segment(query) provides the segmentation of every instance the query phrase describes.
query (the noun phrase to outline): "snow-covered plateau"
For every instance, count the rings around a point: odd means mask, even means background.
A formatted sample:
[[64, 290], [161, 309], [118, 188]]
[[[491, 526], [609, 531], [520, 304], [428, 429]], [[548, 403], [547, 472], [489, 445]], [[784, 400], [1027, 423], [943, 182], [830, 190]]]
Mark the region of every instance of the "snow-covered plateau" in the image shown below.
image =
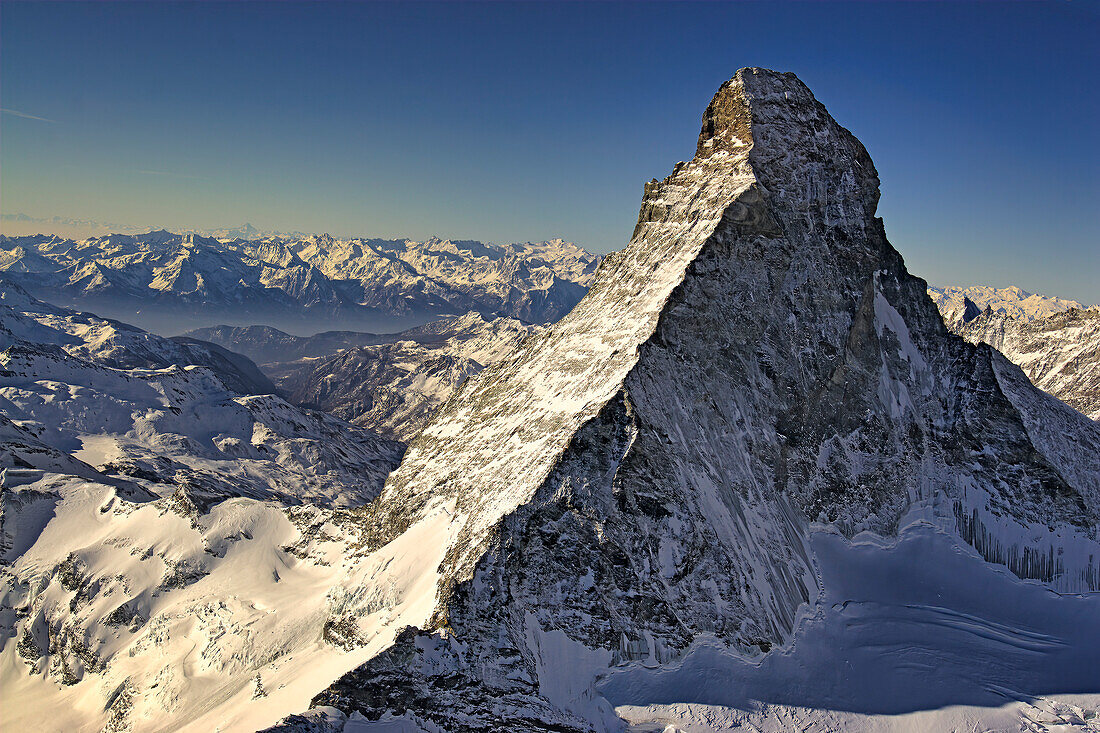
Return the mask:
[[59, 730], [327, 731], [389, 733], [704, 731], [1100, 730], [1100, 425], [1036, 388], [1019, 368], [986, 344], [973, 344], [948, 330], [923, 281], [909, 273], [876, 215], [880, 182], [868, 153], [795, 76], [751, 67], [724, 84], [705, 110], [695, 158], [645, 186], [638, 222], [627, 248], [603, 259], [586, 296], [564, 317], [494, 354], [495, 362], [462, 381], [399, 457], [402, 447], [333, 417], [226, 388], [211, 368], [117, 369], [24, 335], [3, 352], [0, 391], [4, 417], [0, 703], [7, 726]]

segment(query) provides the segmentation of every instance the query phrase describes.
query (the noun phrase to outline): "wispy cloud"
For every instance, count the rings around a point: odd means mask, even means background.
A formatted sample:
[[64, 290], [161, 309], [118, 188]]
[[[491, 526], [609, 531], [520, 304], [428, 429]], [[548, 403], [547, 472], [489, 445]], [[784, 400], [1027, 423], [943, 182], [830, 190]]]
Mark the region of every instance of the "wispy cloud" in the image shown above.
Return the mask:
[[56, 120], [34, 115], [8, 108], [0, 108], [0, 112], [22, 118], [52, 123], [56, 123]]
[[145, 169], [137, 169], [136, 172], [141, 174], [189, 179], [198, 180], [210, 180], [206, 177], [185, 174], [168, 171]]

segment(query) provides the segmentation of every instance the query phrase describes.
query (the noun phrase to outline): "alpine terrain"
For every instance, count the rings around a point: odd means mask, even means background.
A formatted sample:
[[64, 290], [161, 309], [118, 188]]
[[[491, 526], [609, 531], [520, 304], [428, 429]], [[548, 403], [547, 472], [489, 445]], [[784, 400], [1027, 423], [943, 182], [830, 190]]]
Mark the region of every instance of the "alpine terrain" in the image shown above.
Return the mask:
[[997, 288], [985, 286], [960, 287], [954, 286], [945, 288], [929, 287], [928, 293], [941, 312], [949, 327], [962, 320], [967, 312], [967, 301], [974, 305], [969, 314], [973, 317], [988, 307], [993, 313], [1025, 321], [1049, 317], [1066, 310], [1086, 308], [1078, 301], [1030, 293], [1017, 287]]
[[381, 334], [344, 331], [323, 332], [310, 337], [293, 336], [267, 326], [232, 327], [224, 325], [190, 331], [185, 335], [205, 339], [258, 360], [263, 371], [276, 383], [279, 389], [293, 404], [320, 409], [383, 435], [407, 442], [469, 376], [505, 357], [525, 338], [545, 328], [504, 317], [488, 320], [473, 311], [461, 316], [442, 319], [397, 333]]
[[[349, 621], [378, 601], [346, 591], [364, 583], [354, 558], [362, 530], [339, 518], [346, 509], [371, 501], [399, 460], [405, 447], [320, 412], [297, 408], [281, 399], [250, 360], [204, 341], [163, 339], [128, 325], [41, 303], [10, 283], [0, 285], [0, 607], [0, 705], [4, 727], [58, 731], [174, 729], [235, 697], [262, 702], [266, 685], [304, 685], [304, 697], [346, 669], [345, 657], [357, 638]], [[262, 677], [258, 670], [279, 659], [283, 678]], [[268, 715], [274, 719], [292, 709], [284, 705]], [[317, 682], [301, 671], [321, 672]]]
[[[6, 351], [3, 394], [19, 415], [11, 430], [42, 471], [4, 492], [4, 570], [0, 702], [13, 726], [33, 727], [47, 709], [65, 730], [514, 732], [788, 730], [1095, 730], [1100, 692], [1100, 425], [1036, 388], [1020, 369], [986, 344], [972, 344], [948, 331], [922, 280], [909, 274], [876, 215], [880, 181], [867, 151], [793, 75], [749, 67], [721, 86], [704, 113], [695, 158], [645, 186], [638, 223], [626, 248], [602, 260], [589, 291], [569, 313], [464, 381], [415, 437], [376, 497], [369, 481], [385, 470], [380, 442], [376, 474], [346, 468], [366, 458], [345, 444], [357, 429], [277, 400], [227, 396], [204, 368], [119, 372], [57, 352]], [[107, 468], [116, 449], [145, 469], [163, 449], [182, 467], [170, 487]], [[318, 437], [328, 472], [275, 456], [299, 432]], [[185, 481], [212, 473], [226, 465], [216, 489], [191, 490]], [[335, 488], [361, 475], [356, 491]]]
[[994, 312], [989, 306], [973, 319], [955, 322], [951, 329], [972, 343], [986, 343], [998, 350], [1008, 359], [1021, 367], [1034, 384], [1094, 420], [1100, 420], [1100, 308], [1070, 309], [1043, 318], [1027, 319]]
[[425, 240], [335, 239], [329, 236], [218, 239], [160, 230], [138, 235], [112, 235], [77, 241], [46, 235], [0, 237], [0, 270], [16, 277], [32, 296], [130, 321], [154, 331], [172, 333], [224, 323], [244, 325], [260, 322], [291, 330], [314, 332], [336, 327], [358, 330], [422, 323], [437, 317], [475, 311], [538, 323], [559, 319], [583, 296], [599, 259], [570, 243], [559, 240], [498, 246], [471, 241]]
[[[414, 603], [399, 637], [372, 640], [380, 652], [314, 697], [312, 712], [285, 720], [277, 730], [328, 728], [447, 731], [723, 730], [741, 725], [757, 729], [932, 729], [1093, 724], [1100, 699], [1100, 428], [1031, 385], [1020, 369], [987, 346], [970, 344], [947, 331], [923, 281], [909, 274], [876, 216], [878, 177], [868, 154], [793, 75], [745, 68], [719, 90], [704, 114], [696, 157], [648, 185], [630, 245], [603, 261], [591, 291], [571, 313], [506, 359], [469, 380], [413, 442], [377, 500], [357, 511], [373, 535], [362, 551], [376, 563], [416, 537], [432, 537], [439, 547], [379, 618], [392, 619]], [[377, 622], [368, 616], [358, 621], [367, 635]]]

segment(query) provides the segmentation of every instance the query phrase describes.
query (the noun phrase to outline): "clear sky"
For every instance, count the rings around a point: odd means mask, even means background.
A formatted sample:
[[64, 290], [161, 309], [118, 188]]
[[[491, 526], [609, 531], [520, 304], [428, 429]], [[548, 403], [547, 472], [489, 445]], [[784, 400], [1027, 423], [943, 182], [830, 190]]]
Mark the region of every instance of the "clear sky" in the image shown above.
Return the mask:
[[89, 3], [4, 3], [0, 8], [0, 208], [3, 212], [175, 228], [210, 228], [251, 223], [262, 229], [421, 239], [433, 235], [501, 242], [566, 238], [599, 253], [622, 247], [633, 229], [644, 181], [662, 177], [694, 151], [701, 113], [717, 87], [743, 65], [796, 71], [837, 119], [864, 141], [881, 173], [886, 230], [913, 270], [935, 284], [1006, 285], [1100, 303], [1100, 88], [1100, 6], [1094, 3], [619, 4]]

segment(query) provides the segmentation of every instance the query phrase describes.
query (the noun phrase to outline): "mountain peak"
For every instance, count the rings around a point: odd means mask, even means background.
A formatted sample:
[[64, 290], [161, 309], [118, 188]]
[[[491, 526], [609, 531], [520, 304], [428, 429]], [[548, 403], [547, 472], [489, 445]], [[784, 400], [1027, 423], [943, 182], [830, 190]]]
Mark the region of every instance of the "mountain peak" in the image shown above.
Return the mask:
[[[379, 718], [393, 689], [426, 689], [437, 671], [435, 651], [457, 639], [465, 656], [454, 665], [462, 693], [433, 688], [431, 707], [415, 711], [443, 729], [522, 729], [605, 730], [603, 709], [558, 696], [540, 657], [569, 647], [570, 659], [594, 660], [577, 678], [593, 680], [611, 664], [647, 659], [661, 664], [688, 653], [697, 638], [750, 655], [789, 642], [801, 607], [828, 590], [815, 570], [810, 535], [823, 525], [841, 535], [892, 535], [916, 505], [961, 542], [1020, 576], [1073, 592], [1096, 589], [1094, 528], [1100, 507], [1087, 475], [1097, 461], [1074, 445], [1100, 446], [1100, 436], [1082, 415], [1057, 414], [1077, 442], [1032, 438], [1024, 424], [1033, 412], [1049, 419], [1054, 411], [1017, 372], [1007, 373], [991, 351], [949, 336], [921, 280], [910, 275], [877, 218], [878, 176], [865, 148], [790, 74], [744, 68], [720, 89], [705, 112], [698, 154], [663, 180], [646, 184], [637, 228], [626, 248], [604, 259], [591, 290], [566, 317], [469, 381], [416, 437], [377, 500], [364, 509], [363, 524], [375, 532], [364, 548], [378, 553], [430, 535], [439, 553], [409, 585], [426, 589], [402, 623], [424, 630], [335, 684], [313, 702]], [[1035, 541], [1025, 528], [1043, 522], [1088, 547], [1055, 570], [1028, 560], [1063, 541], [1055, 534]], [[494, 699], [500, 680], [518, 681], [506, 692], [539, 716], [540, 725], [500, 725]]]
[[[795, 115], [800, 107], [815, 104], [816, 100], [808, 88], [792, 73], [747, 66], [741, 69], [717, 91], [704, 113], [697, 149], [697, 157], [704, 157], [718, 150], [733, 151], [753, 143], [753, 124], [783, 114]], [[762, 101], [778, 102], [780, 104], [760, 105]]]
[[980, 308], [972, 301], [968, 297], [964, 296], [963, 301], [963, 311], [961, 317], [963, 322], [969, 322], [979, 317], [982, 313], [982, 309]]

